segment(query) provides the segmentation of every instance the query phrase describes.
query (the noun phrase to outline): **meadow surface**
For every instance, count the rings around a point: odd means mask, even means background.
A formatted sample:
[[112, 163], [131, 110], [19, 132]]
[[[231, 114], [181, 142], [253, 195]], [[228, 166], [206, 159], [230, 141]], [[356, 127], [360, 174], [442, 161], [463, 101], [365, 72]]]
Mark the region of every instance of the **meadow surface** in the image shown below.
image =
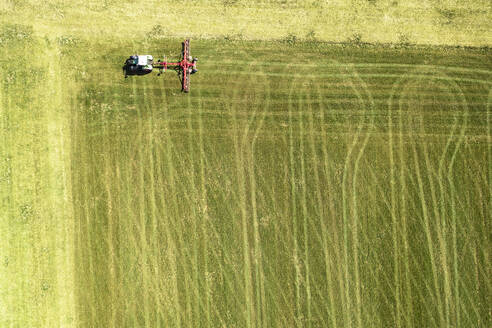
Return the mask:
[[39, 38], [40, 26], [3, 25], [0, 31], [0, 297], [0, 327], [489, 327], [491, 323], [490, 242], [492, 197], [492, 144], [491, 135], [492, 65], [490, 49], [388, 46], [338, 45], [288, 40], [284, 42], [208, 40], [192, 40], [192, 54], [199, 57], [199, 73], [192, 77], [191, 94], [180, 94], [178, 78], [172, 73], [124, 79], [120, 67], [131, 53], [167, 54], [169, 60], [179, 54], [179, 40], [149, 37], [138, 40], [96, 36], [92, 38], [65, 35]]
[[253, 40], [269, 40], [296, 39], [341, 42], [352, 40], [374, 43], [407, 43], [441, 45], [488, 46], [492, 45], [492, 3], [488, 0], [289, 0], [149, 0], [142, 2], [131, 0], [0, 0], [0, 22], [32, 24], [39, 36], [103, 39], [125, 38], [129, 40], [143, 40], [148, 34], [169, 37], [188, 37], [206, 39], [225, 38]]

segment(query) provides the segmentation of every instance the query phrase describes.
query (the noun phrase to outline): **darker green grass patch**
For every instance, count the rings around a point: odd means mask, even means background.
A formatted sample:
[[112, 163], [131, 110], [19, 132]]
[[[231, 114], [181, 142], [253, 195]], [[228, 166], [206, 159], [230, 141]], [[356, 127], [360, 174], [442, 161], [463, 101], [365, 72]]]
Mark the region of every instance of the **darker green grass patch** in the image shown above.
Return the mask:
[[341, 46], [324, 44], [311, 47], [303, 43], [192, 41], [192, 54], [199, 57], [199, 73], [193, 76], [190, 94], [179, 93], [179, 82], [173, 73], [123, 79], [120, 66], [130, 53], [167, 54], [170, 60], [179, 50], [179, 40], [146, 40], [140, 44], [93, 44], [75, 53], [92, 58], [73, 71], [80, 86], [72, 110], [72, 189], [77, 230], [76, 268], [78, 308], [82, 321], [91, 326], [242, 326], [251, 325], [272, 327], [345, 325], [349, 322], [389, 326], [474, 325], [488, 321], [486, 302], [486, 254], [481, 251], [488, 243], [486, 217], [490, 216], [487, 181], [487, 143], [473, 143], [474, 138], [488, 137], [486, 121], [491, 70], [487, 54], [477, 50], [432, 48], [416, 49]]

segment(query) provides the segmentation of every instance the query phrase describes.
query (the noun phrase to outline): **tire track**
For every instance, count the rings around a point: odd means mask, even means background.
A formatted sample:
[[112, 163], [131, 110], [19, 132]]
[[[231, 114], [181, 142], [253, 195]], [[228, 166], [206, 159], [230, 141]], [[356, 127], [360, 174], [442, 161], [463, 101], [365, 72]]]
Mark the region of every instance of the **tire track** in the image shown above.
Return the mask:
[[[460, 67], [453, 66], [433, 65], [419, 65], [409, 64], [387, 63], [354, 63], [352, 62], [344, 63], [334, 61], [322, 64], [325, 67], [332, 67], [337, 68], [349, 66], [356, 68], [391, 68], [414, 69], [418, 70], [423, 69], [434, 69], [455, 71], [460, 72], [464, 72], [488, 74], [492, 75], [492, 71], [484, 69]], [[300, 64], [294, 63], [274, 62], [268, 61], [257, 61], [257, 65], [272, 66], [285, 66], [289, 65], [293, 67], [309, 67], [314, 68], [320, 66], [317, 64], [308, 64], [304, 63]], [[225, 66], [229, 64], [236, 66], [239, 64], [245, 64], [249, 62], [238, 60], [232, 61], [224, 61]]]
[[[194, 206], [191, 206], [192, 210], [193, 221], [192, 225], [193, 237], [192, 235], [193, 251], [193, 279], [194, 285], [193, 287], [194, 291], [193, 295], [194, 299], [193, 309], [192, 313], [196, 314], [199, 319], [200, 315], [200, 300], [201, 300], [199, 287], [198, 284], [199, 279], [198, 268], [198, 229], [196, 220], [198, 217], [196, 209]], [[198, 192], [196, 188], [195, 179], [195, 164], [194, 156], [195, 152], [194, 149], [193, 134], [189, 132], [189, 136], [188, 143], [190, 160], [191, 174], [191, 181], [190, 185], [194, 195], [198, 197]], [[188, 121], [188, 128], [193, 131], [192, 124], [192, 117], [191, 98], [189, 95], [187, 98], [187, 108], [189, 113], [187, 121]], [[196, 326], [200, 324], [191, 320], [191, 326]], [[190, 317], [193, 319], [193, 316]]]
[[396, 316], [395, 320], [397, 328], [401, 328], [401, 324], [400, 320], [401, 316], [400, 293], [399, 259], [399, 249], [397, 233], [396, 199], [395, 183], [395, 168], [393, 137], [393, 127], [392, 116], [390, 112], [388, 114], [389, 152], [390, 156], [390, 171], [391, 205], [390, 210], [392, 219], [393, 239], [394, 265], [394, 269], [393, 276], [395, 287]]
[[[305, 156], [304, 145], [304, 137], [300, 137], [300, 158], [301, 156], [300, 165], [301, 165], [300, 172], [302, 184], [302, 196], [301, 201], [303, 221], [304, 245], [304, 255], [305, 279], [304, 277], [306, 291], [307, 321], [307, 327], [311, 327], [312, 314], [311, 311], [311, 298], [310, 275], [309, 258], [308, 235], [308, 215], [307, 211], [306, 190]], [[299, 97], [299, 131], [304, 135], [304, 127], [303, 123], [302, 110], [304, 107], [303, 101]]]
[[[86, 227], [82, 233], [86, 232], [88, 255], [88, 263], [89, 261], [87, 277], [90, 277], [90, 288], [84, 294], [89, 294], [88, 297], [91, 301], [89, 302], [91, 310], [90, 317], [90, 321], [92, 326], [96, 326], [96, 320], [95, 293], [94, 289], [96, 285], [95, 282], [94, 271], [94, 259], [92, 250], [93, 246], [92, 238], [89, 229], [92, 225], [90, 219], [91, 218], [89, 205], [90, 199], [89, 192], [88, 188], [84, 188], [84, 193], [83, 199], [85, 219], [85, 223]], [[89, 181], [89, 175], [88, 166], [84, 166], [83, 173], [83, 182], [85, 186], [90, 186]], [[82, 157], [82, 162], [91, 162], [91, 158], [84, 160]], [[89, 151], [81, 151], [85, 155], [89, 154]], [[78, 249], [82, 249], [87, 245], [80, 245]]]
[[[444, 301], [444, 315], [440, 319], [440, 325], [443, 326], [449, 327], [449, 278], [447, 264], [447, 250], [444, 238], [445, 233], [440, 223], [444, 220], [439, 212], [439, 207], [436, 195], [436, 192], [433, 180], [433, 170], [429, 158], [429, 151], [427, 147], [427, 143], [423, 141], [422, 145], [427, 175], [427, 180], [429, 184], [430, 192], [432, 203], [433, 214], [435, 218], [439, 251], [440, 262], [443, 268], [445, 296]], [[423, 118], [421, 115], [418, 124], [421, 133], [425, 133]], [[435, 292], [438, 298], [438, 303], [442, 304], [439, 298], [440, 292], [436, 283]], [[454, 124], [449, 140], [452, 141], [456, 124]], [[447, 149], [445, 148], [444, 152], [441, 158], [442, 159], [446, 154]], [[418, 96], [419, 104], [421, 101], [421, 95]], [[419, 85], [423, 82], [419, 80], [416, 81]], [[445, 200], [441, 200], [442, 203]]]
[[[166, 239], [170, 246], [167, 253], [167, 256], [170, 263], [172, 275], [171, 276], [172, 280], [173, 298], [174, 314], [175, 326], [181, 327], [181, 315], [183, 312], [181, 308], [179, 297], [179, 287], [177, 281], [177, 276], [178, 272], [176, 240], [171, 235], [170, 231], [167, 227], [171, 225], [170, 209], [166, 205], [166, 200], [163, 195], [164, 194], [160, 192], [161, 202], [165, 207], [164, 210], [167, 219], [166, 230]], [[169, 108], [167, 99], [164, 95], [163, 99], [164, 109], [165, 135], [167, 141], [164, 147], [165, 151], [166, 163], [169, 170], [169, 185], [174, 187], [176, 184], [174, 176], [174, 167], [171, 158], [171, 138], [169, 132], [168, 116]], [[176, 206], [176, 192], [171, 191], [173, 202]], [[160, 156], [160, 152], [155, 152], [159, 155], [158, 162], [161, 163]], [[160, 181], [160, 185], [164, 186], [165, 185], [164, 181]]]
[[[203, 105], [201, 101], [201, 97], [198, 98], [200, 99], [199, 106], [199, 141], [200, 163], [200, 175], [201, 197], [201, 201], [200, 203], [203, 214], [203, 222], [201, 228], [204, 236], [208, 236], [207, 231], [208, 223], [210, 219], [208, 215], [207, 194], [205, 182], [205, 155], [203, 138], [204, 134], [203, 129]], [[208, 280], [205, 279], [205, 283], [206, 305], [205, 309], [207, 322], [207, 327], [210, 328], [210, 294], [209, 292], [210, 288], [208, 284]], [[205, 272], [208, 272], [208, 259], [207, 255], [208, 251], [208, 245], [207, 238], [203, 238], [204, 260], [204, 268]]]
[[[300, 283], [301, 275], [299, 254], [298, 237], [297, 215], [296, 192], [296, 180], [294, 154], [293, 115], [292, 103], [296, 100], [293, 99], [294, 82], [290, 87], [288, 106], [289, 128], [289, 154], [290, 174], [291, 196], [291, 203], [293, 223], [294, 252], [293, 257], [295, 269], [295, 318], [296, 326], [300, 327], [301, 325], [299, 320], [301, 316], [300, 293]], [[296, 74], [294, 76], [294, 81], [300, 77]]]
[[[224, 266], [220, 263], [221, 257], [219, 253], [214, 250], [214, 256], [218, 263], [220, 273], [221, 272], [225, 272]], [[197, 189], [194, 184], [194, 175], [190, 176], [185, 176], [182, 178], [188, 178], [189, 184], [193, 186], [191, 188], [195, 190], [197, 196], [200, 192]], [[216, 240], [221, 240], [218, 232], [213, 225], [210, 225], [209, 228], [212, 232]], [[214, 308], [215, 313], [221, 322], [224, 322], [224, 317], [218, 312], [216, 308]], [[179, 158], [178, 153], [176, 156], [176, 160], [181, 161], [179, 167], [186, 167], [186, 163], [184, 163], [184, 160]], [[226, 262], [231, 262], [231, 258], [225, 253], [224, 258]], [[226, 283], [232, 286], [232, 281], [229, 278], [225, 277]], [[239, 299], [238, 295], [234, 294], [238, 303], [240, 303], [242, 299]], [[208, 212], [206, 204], [203, 208], [204, 212]], [[201, 106], [200, 95], [198, 96], [199, 102], [199, 107]], [[191, 202], [194, 201], [190, 198], [187, 199]], [[190, 98], [188, 98], [188, 104], [190, 104]], [[208, 284], [208, 280], [205, 276], [205, 280]], [[200, 94], [200, 90], [195, 91]], [[202, 158], [205, 162], [206, 157]], [[203, 302], [200, 302], [202, 306], [203, 308]], [[190, 136], [190, 143], [192, 140]], [[231, 287], [231, 291], [234, 289]], [[208, 255], [205, 256], [207, 259]], [[206, 275], [208, 272], [206, 270]], [[201, 118], [198, 119], [201, 121]], [[208, 236], [209, 234], [204, 235]], [[190, 116], [191, 118], [191, 111]]]
[[[459, 321], [458, 288], [456, 287], [458, 283], [457, 260], [453, 260], [455, 285], [454, 290], [455, 301], [451, 304], [452, 298], [450, 270], [448, 264], [447, 246], [445, 240], [447, 230], [446, 225], [445, 195], [443, 181], [445, 180], [443, 176], [444, 162], [451, 147], [455, 143], [455, 153], [460, 144], [459, 142], [453, 142], [460, 117], [456, 116], [451, 131], [439, 161], [439, 168], [437, 173], [440, 193], [440, 201], [438, 202], [434, 188], [431, 162], [428, 155], [427, 143], [424, 143], [423, 148], [433, 206], [434, 215], [437, 219], [437, 234], [439, 245], [439, 252], [443, 270], [445, 295], [444, 306], [445, 315], [443, 315], [446, 327], [451, 324], [451, 315], [454, 311], [454, 316], [456, 323]], [[452, 86], [444, 85], [437, 86], [454, 99], [457, 94], [462, 100], [452, 102], [462, 105], [464, 110], [462, 115], [466, 116], [468, 111], [465, 98], [462, 91], [456, 83], [449, 82]], [[406, 218], [406, 201], [404, 197], [406, 190], [404, 173], [403, 150], [403, 134], [400, 132], [400, 164], [401, 168], [400, 183], [402, 190], [401, 204], [403, 213], [403, 218]], [[400, 99], [400, 130], [403, 131], [402, 120], [402, 102], [404, 98], [403, 95]], [[405, 220], [403, 237], [404, 239], [404, 249], [407, 249], [408, 245], [406, 238], [406, 220]], [[419, 124], [421, 133], [425, 134], [423, 118], [421, 118]], [[422, 86], [422, 79], [412, 80], [415, 85]], [[451, 196], [451, 204], [453, 214], [454, 212], [454, 196]], [[405, 75], [398, 83], [398, 88], [402, 84], [406, 77]], [[453, 253], [455, 253], [456, 242], [453, 238]], [[438, 298], [440, 294], [436, 284], [435, 291]], [[422, 103], [422, 93], [419, 93], [419, 103]], [[462, 129], [465, 129], [466, 120], [462, 122]], [[431, 72], [428, 74], [445, 74], [441, 72]], [[406, 84], [405, 90], [411, 89]], [[407, 285], [407, 291], [412, 290]], [[452, 183], [448, 176], [448, 183]], [[456, 218], [452, 214], [452, 221]], [[410, 270], [406, 268], [407, 274]], [[442, 320], [440, 325], [444, 325]], [[404, 263], [407, 267], [408, 262]], [[462, 133], [464, 137], [464, 131]]]
[[[461, 306], [459, 289], [460, 279], [458, 268], [457, 230], [457, 224], [455, 200], [456, 190], [452, 176], [456, 156], [465, 138], [465, 133], [467, 128], [469, 111], [466, 99], [462, 91], [455, 82], [453, 86], [461, 101], [464, 111], [459, 139], [457, 143], [448, 167], [448, 182], [450, 186], [451, 196], [450, 194], [451, 204], [452, 230], [453, 258], [453, 270], [455, 283], [454, 286], [454, 292], [455, 300], [454, 305], [456, 325], [457, 327], [461, 327], [460, 312]], [[450, 290], [448, 293], [451, 294]], [[490, 148], [490, 141], [489, 146]]]
[[415, 141], [412, 144], [414, 161], [415, 171], [417, 175], [418, 186], [421, 203], [421, 208], [423, 213], [424, 225], [427, 242], [427, 246], [429, 253], [431, 265], [434, 284], [434, 291], [436, 295], [438, 311], [441, 327], [445, 321], [443, 312], [442, 311], [442, 303], [439, 290], [438, 284], [437, 271], [437, 267], [435, 263], [434, 251], [432, 243], [432, 236], [431, 234], [427, 208], [423, 186], [423, 181], [421, 176], [419, 163], [417, 151]]
[[[266, 318], [266, 308], [267, 304], [262, 304], [266, 302], [265, 287], [265, 282], [263, 266], [263, 258], [258, 223], [258, 215], [256, 199], [257, 199], [256, 176], [254, 168], [254, 161], [255, 146], [258, 136], [258, 132], [261, 130], [264, 123], [266, 113], [269, 109], [270, 99], [270, 85], [267, 79], [263, 78], [263, 84], [267, 86], [265, 90], [265, 100], [263, 103], [263, 109], [259, 123], [258, 123], [253, 136], [249, 150], [249, 155], [248, 159], [250, 180], [252, 209], [254, 226], [255, 254], [256, 284], [256, 312], [259, 317], [259, 327], [268, 326], [263, 323]], [[246, 138], [247, 131], [245, 131], [244, 138], [243, 140], [246, 141], [247, 137]], [[255, 111], [253, 115], [257, 115], [256, 111], [257, 107], [255, 105]], [[257, 106], [261, 103], [257, 101]]]
[[[239, 134], [239, 127], [237, 117], [237, 110], [234, 102], [230, 107], [231, 114], [234, 131], [234, 140], [235, 158], [236, 172], [238, 180], [238, 184], [240, 189], [239, 198], [241, 210], [242, 233], [243, 243], [244, 271], [245, 297], [247, 309], [246, 310], [246, 327], [253, 327], [254, 322], [256, 326], [256, 315], [253, 303], [253, 289], [251, 275], [251, 264], [248, 226], [247, 222], [246, 179], [244, 169], [241, 164], [245, 162], [242, 150], [242, 145]], [[238, 90], [236, 87], [233, 92], [232, 99], [237, 98]], [[249, 128], [249, 123], [246, 128], [246, 133]], [[255, 65], [253, 61], [250, 65], [251, 66]]]
[[[328, 235], [325, 220], [329, 218], [324, 213], [322, 205], [323, 203], [320, 188], [321, 187], [318, 168], [318, 162], [315, 155], [314, 128], [314, 114], [310, 105], [311, 112], [309, 124], [310, 124], [310, 135], [312, 148], [314, 168], [314, 174], [316, 186], [316, 194], [318, 203], [321, 207], [319, 213], [321, 229], [322, 241], [324, 256], [325, 268], [324, 266], [327, 285], [328, 295], [330, 305], [328, 311], [331, 317], [331, 323], [332, 327], [337, 327], [337, 324], [335, 306], [332, 283], [332, 275], [328, 247]], [[322, 105], [320, 87], [316, 85], [316, 91], [318, 102], [320, 105], [319, 110], [321, 126], [322, 152], [325, 172], [328, 173], [328, 160], [326, 140], [325, 121], [324, 112], [326, 107]], [[332, 214], [334, 211], [332, 207]], [[326, 304], [326, 305], [328, 309], [328, 304]]]
[[[317, 212], [319, 219], [320, 217], [321, 233], [320, 244], [323, 245], [324, 258], [325, 262], [325, 271], [328, 293], [329, 303], [325, 300], [325, 305], [331, 317], [331, 325], [336, 328], [336, 320], [334, 306], [334, 301], [331, 284], [331, 272], [328, 255], [327, 236], [327, 231], [325, 223], [326, 215], [323, 208], [323, 202], [320, 189], [321, 185], [319, 175], [318, 158], [316, 155], [316, 146], [314, 138], [314, 113], [313, 108], [310, 104], [309, 108], [310, 112], [309, 119], [309, 125], [311, 150], [314, 169], [314, 177], [316, 193], [316, 197], [319, 208]], [[320, 101], [319, 102], [319, 110], [322, 133], [322, 139], [325, 139], [324, 128], [324, 109]], [[313, 85], [316, 90], [316, 98], [320, 100], [321, 96], [320, 90], [318, 85]], [[327, 326], [327, 322], [323, 322], [323, 326]], [[316, 233], [319, 237], [319, 232]], [[318, 316], [322, 318], [322, 315]]]
[[[138, 175], [138, 186], [139, 190], [138, 194], [139, 222], [140, 225], [139, 230], [140, 234], [139, 238], [140, 242], [140, 256], [142, 263], [142, 270], [143, 300], [144, 319], [145, 327], [150, 327], [150, 319], [149, 288], [148, 284], [150, 280], [150, 276], [147, 263], [149, 263], [149, 250], [147, 238], [146, 208], [145, 197], [146, 194], [144, 164], [143, 147], [139, 148], [137, 151], [139, 172]], [[145, 80], [142, 87], [143, 93], [142, 104], [136, 104], [137, 111], [138, 133], [138, 144], [145, 145], [144, 139], [143, 116], [141, 108], [148, 110], [145, 102], [146, 88]], [[136, 82], [135, 78], [133, 81]]]
[[[203, 193], [206, 193], [204, 177], [206, 176], [204, 172], [199, 174], [201, 179], [203, 178], [202, 185], [203, 189], [198, 190], [195, 186], [193, 187], [197, 195], [201, 195], [199, 203], [201, 207], [201, 212], [204, 217], [201, 229], [208, 227], [211, 231], [216, 240], [221, 240], [218, 232], [212, 224], [208, 225], [207, 222], [209, 222], [207, 200]], [[206, 290], [206, 295], [205, 306], [203, 300], [199, 302], [201, 307], [207, 309], [207, 307], [210, 312], [208, 279], [205, 276]], [[225, 268], [220, 262], [221, 256], [216, 252], [214, 252], [215, 259], [217, 260], [219, 267], [219, 271], [225, 272]], [[201, 115], [202, 102], [201, 101], [201, 92], [199, 89], [194, 92], [198, 92], [198, 105], [199, 111], [198, 115]], [[205, 151], [201, 152], [203, 144], [199, 142], [200, 154], [201, 157], [200, 162], [205, 163], [206, 158], [205, 155]], [[214, 306], [215, 313], [221, 322], [224, 323], [224, 318], [220, 312], [218, 312], [217, 308]], [[229, 263], [232, 259], [226, 253], [224, 256], [224, 260]], [[233, 285], [232, 281], [228, 277], [224, 277], [229, 286]], [[199, 116], [199, 128], [203, 126], [202, 118]], [[191, 176], [189, 184], [194, 185], [194, 180]], [[237, 303], [240, 303], [241, 299], [235, 294]], [[203, 260], [207, 261], [209, 255], [205, 255]], [[210, 325], [210, 317], [207, 320], [207, 325]], [[205, 273], [208, 272], [207, 266], [205, 266]], [[207, 233], [203, 236], [208, 236], [211, 234]], [[185, 163], [180, 163], [183, 168]], [[203, 238], [204, 244], [207, 238]], [[203, 165], [203, 170], [205, 169], [205, 165]], [[208, 254], [207, 250], [204, 254]], [[199, 129], [199, 132], [204, 131]], [[231, 292], [233, 290], [231, 286]], [[201, 166], [200, 170], [202, 170]]]
[[[115, 255], [113, 235], [114, 235], [113, 218], [114, 217], [113, 210], [113, 205], [110, 181], [112, 181], [111, 176], [111, 164], [109, 156], [105, 156], [104, 163], [104, 185], [107, 198], [106, 213], [108, 221], [107, 234], [107, 245], [109, 256], [108, 266], [109, 276], [110, 295], [111, 305], [109, 310], [110, 312], [110, 321], [108, 324], [109, 327], [116, 327], [116, 313], [114, 303], [117, 299], [115, 292], [116, 281], [115, 266]], [[103, 150], [105, 154], [111, 153], [109, 151], [108, 138], [106, 137], [103, 141]], [[103, 124], [103, 135], [107, 135], [108, 133], [106, 121]]]
[[[410, 257], [408, 241], [407, 224], [406, 198], [407, 190], [405, 176], [405, 169], [406, 167], [403, 155], [404, 144], [403, 139], [402, 100], [403, 102], [403, 98], [400, 94], [400, 100], [398, 106], [399, 148], [399, 155], [400, 173], [399, 177], [400, 189], [400, 203], [401, 207], [400, 214], [402, 221], [403, 257], [404, 255], [405, 277], [406, 288], [405, 293], [405, 299], [409, 313], [406, 317], [408, 318], [406, 324], [409, 328], [413, 326], [413, 306], [412, 289], [410, 283], [412, 277], [409, 265], [409, 261]], [[391, 161], [391, 178], [392, 196], [391, 211], [393, 220], [394, 247], [398, 247], [396, 236], [396, 214], [395, 210], [396, 198], [394, 194], [394, 186], [395, 182], [394, 173], [393, 150], [392, 137], [390, 137]], [[392, 132], [393, 123], [391, 120], [391, 111], [393, 107], [393, 99], [397, 91], [401, 91], [401, 85], [404, 80], [403, 76], [393, 87], [388, 102], [388, 114], [390, 135], [392, 136], [391, 130]], [[395, 258], [395, 283], [400, 283], [396, 272], [399, 272], [399, 268]], [[399, 286], [398, 290], [395, 297], [399, 297]], [[405, 89], [408, 87], [405, 84]]]
[[[369, 127], [365, 132], [365, 137], [360, 148], [354, 164], [353, 173], [352, 189], [353, 225], [353, 233], [354, 245], [353, 249], [355, 264], [354, 263], [355, 270], [357, 313], [357, 322], [359, 327], [362, 327], [362, 307], [360, 286], [358, 252], [359, 245], [358, 236], [359, 219], [357, 209], [357, 194], [356, 190], [357, 182], [357, 177], [359, 169], [359, 164], [372, 133], [374, 126], [374, 117], [372, 113], [375, 107], [374, 102], [367, 86], [363, 80], [359, 76], [356, 70], [352, 68], [354, 75], [354, 79], [357, 80], [364, 90], [369, 104], [370, 112], [368, 113], [365, 105], [363, 102], [364, 109], [363, 115], [368, 114], [370, 115]], [[354, 91], [358, 93], [357, 89], [353, 86]], [[358, 95], [362, 101], [364, 100], [362, 96]]]
[[[150, 193], [151, 229], [151, 246], [153, 250], [159, 249], [158, 235], [160, 234], [158, 229], [157, 212], [158, 210], [156, 200], [156, 194], [155, 187], [156, 189], [155, 163], [154, 154], [156, 150], [154, 131], [154, 109], [157, 108], [153, 96], [147, 97], [147, 88], [144, 88], [144, 99], [149, 99], [150, 105], [149, 109], [150, 113], [148, 120], [148, 144], [150, 149], [147, 153], [148, 157], [148, 161], [150, 168], [150, 181], [149, 185]], [[152, 252], [152, 255], [150, 263], [153, 270], [153, 285], [154, 290], [153, 294], [153, 298], [155, 310], [155, 324], [158, 328], [162, 326], [161, 319], [162, 313], [159, 304], [160, 304], [159, 295], [163, 289], [159, 279], [160, 275], [159, 264], [159, 256], [158, 252]]]
[[[348, 148], [347, 155], [345, 159], [342, 180], [342, 208], [344, 239], [345, 276], [346, 285], [345, 294], [347, 310], [346, 319], [346, 323], [348, 327], [352, 327], [352, 319], [350, 318], [352, 311], [352, 302], [350, 298], [350, 283], [348, 250], [349, 238], [348, 234], [349, 224], [348, 189], [348, 184], [349, 166], [352, 160], [352, 155], [357, 145], [362, 134], [363, 123], [359, 123], [352, 142]], [[355, 162], [352, 170], [352, 220], [351, 224], [352, 230], [352, 250], [354, 263], [355, 287], [356, 309], [355, 307], [357, 324], [360, 328], [362, 324], [360, 286], [358, 254], [359, 243], [358, 238], [358, 226], [356, 196], [356, 179], [358, 168], [358, 164], [363, 153], [369, 137], [368, 132], [355, 158]], [[349, 80], [351, 88], [356, 95], [364, 109], [362, 115], [366, 114], [365, 101], [357, 89], [352, 80]], [[350, 77], [357, 76], [352, 67]], [[346, 70], [350, 69], [346, 66]]]
[[[343, 309], [346, 309], [346, 304], [344, 301], [344, 282], [343, 277], [344, 271], [341, 264], [342, 260], [340, 256], [343, 252], [339, 248], [340, 243], [339, 241], [338, 230], [336, 224], [336, 218], [337, 220], [334, 197], [329, 197], [329, 212], [332, 213], [332, 223], [331, 230], [333, 233], [333, 250], [337, 265], [337, 278], [339, 285], [340, 296], [342, 300], [341, 305]], [[328, 173], [331, 172], [336, 171], [332, 162], [328, 156], [328, 145], [325, 138], [321, 138], [322, 142], [322, 150], [325, 173], [328, 179]], [[325, 237], [325, 270], [327, 277], [331, 276], [330, 262], [328, 256], [328, 234]], [[332, 321], [336, 324], [333, 326], [337, 327], [337, 321], [334, 313], [340, 312], [344, 313], [342, 320], [346, 320], [346, 314], [344, 310], [336, 311], [333, 303], [331, 307], [333, 317]], [[325, 112], [321, 110], [321, 122], [326, 122]], [[325, 124], [322, 124], [322, 130], [326, 136]], [[323, 98], [324, 107], [331, 108], [331, 104], [327, 106]], [[334, 288], [330, 288], [330, 290], [334, 290]], [[319, 96], [320, 100], [321, 96]], [[326, 235], [326, 228], [325, 233]]]
[[[408, 77], [416, 78], [444, 80], [445, 81], [451, 81], [473, 83], [477, 83], [487, 85], [492, 85], [492, 81], [490, 80], [477, 79], [454, 77], [434, 76], [408, 75]], [[401, 77], [401, 74], [381, 73], [364, 73], [359, 76], [365, 78], [397, 78]], [[259, 75], [259, 73], [253, 72], [232, 71], [227, 73], [220, 71], [214, 73], [218, 75], [223, 74], [229, 74], [231, 73], [241, 75], [246, 75], [250, 76]], [[346, 77], [346, 74], [342, 73], [337, 74], [319, 74], [319, 78], [342, 78]], [[267, 75], [269, 76], [284, 77], [288, 77], [292, 75], [288, 73], [278, 73], [268, 72]]]

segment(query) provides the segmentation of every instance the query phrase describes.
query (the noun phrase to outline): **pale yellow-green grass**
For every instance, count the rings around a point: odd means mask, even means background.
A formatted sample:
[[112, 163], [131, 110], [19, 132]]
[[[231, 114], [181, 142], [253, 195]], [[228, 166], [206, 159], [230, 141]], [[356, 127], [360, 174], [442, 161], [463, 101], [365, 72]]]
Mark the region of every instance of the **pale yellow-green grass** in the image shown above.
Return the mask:
[[11, 1], [1, 0], [0, 5], [0, 17], [7, 22], [32, 24], [40, 35], [59, 36], [66, 35], [96, 38], [115, 37], [131, 39], [144, 37], [160, 24], [159, 34], [166, 37], [176, 37], [213, 38], [226, 36], [236, 38], [270, 40], [291, 37], [306, 39], [315, 38], [319, 40], [340, 42], [355, 38], [365, 42], [402, 43], [407, 42], [421, 44], [486, 46], [492, 44], [492, 4], [486, 0], [461, 1], [447, 0], [400, 1], [388, 0], [378, 0], [326, 1], [322, 0], [304, 1], [276, 0], [268, 1], [238, 0], [180, 1], [158, 0], [141, 1], [57, 0], [43, 1], [25, 0]]
[[[55, 48], [48, 49], [45, 44], [34, 42], [30, 45], [26, 44], [18, 48], [11, 47], [9, 53], [2, 52], [2, 58], [10, 56], [10, 63], [3, 61], [0, 76], [0, 260], [0, 327], [59, 327], [72, 326], [75, 321], [75, 296], [73, 267], [74, 237], [70, 177], [70, 136], [67, 113], [64, 100], [67, 84], [62, 83], [63, 76]], [[20, 61], [29, 57], [33, 53], [52, 60], [43, 62], [34, 62], [30, 65], [19, 65]]]

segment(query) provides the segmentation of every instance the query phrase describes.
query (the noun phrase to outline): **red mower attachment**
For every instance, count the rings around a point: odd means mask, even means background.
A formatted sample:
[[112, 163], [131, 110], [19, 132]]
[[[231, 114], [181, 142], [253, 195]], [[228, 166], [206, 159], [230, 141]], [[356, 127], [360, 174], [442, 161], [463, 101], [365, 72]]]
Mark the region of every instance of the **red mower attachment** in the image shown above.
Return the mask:
[[190, 88], [190, 75], [197, 72], [196, 66], [197, 58], [192, 58], [190, 54], [190, 40], [188, 39], [182, 42], [181, 62], [177, 62], [157, 61], [154, 65], [155, 68], [159, 69], [159, 74], [168, 69], [173, 69], [177, 71], [182, 85], [182, 92], [189, 92]]
[[182, 86], [182, 91], [186, 93], [190, 91], [190, 75], [197, 72], [196, 66], [197, 58], [192, 58], [190, 54], [190, 40], [186, 39], [182, 44], [181, 61], [177, 62], [168, 62], [165, 60], [157, 60], [157, 62], [153, 62], [153, 57], [149, 55], [138, 55], [130, 56], [123, 67], [125, 74], [125, 78], [129, 75], [144, 75], [150, 73], [154, 67], [159, 70], [159, 75], [166, 70], [171, 69], [177, 72]]

